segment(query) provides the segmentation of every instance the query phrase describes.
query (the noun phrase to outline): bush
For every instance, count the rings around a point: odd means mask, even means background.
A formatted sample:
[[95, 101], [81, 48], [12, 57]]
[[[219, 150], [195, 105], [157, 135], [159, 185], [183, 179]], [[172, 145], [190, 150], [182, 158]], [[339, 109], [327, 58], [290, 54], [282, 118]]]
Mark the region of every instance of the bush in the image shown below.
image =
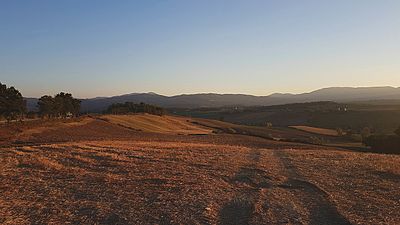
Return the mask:
[[322, 138], [320, 138], [316, 136], [311, 136], [310, 139], [310, 143], [318, 145], [322, 145], [326, 143], [326, 142], [327, 141]]
[[37, 113], [32, 111], [28, 111], [30, 112], [26, 113], [26, 118], [29, 119], [33, 119], [37, 118]]
[[371, 135], [363, 140], [363, 143], [371, 148], [371, 150], [376, 151], [374, 152], [391, 153], [400, 154], [400, 136], [396, 135]]

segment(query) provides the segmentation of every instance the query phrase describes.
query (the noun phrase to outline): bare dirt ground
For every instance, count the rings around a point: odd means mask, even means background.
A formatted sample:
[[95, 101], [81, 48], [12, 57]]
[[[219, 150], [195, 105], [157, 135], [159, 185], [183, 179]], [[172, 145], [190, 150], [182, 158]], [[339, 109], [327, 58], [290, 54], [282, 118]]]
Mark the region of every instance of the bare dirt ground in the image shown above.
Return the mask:
[[97, 119], [88, 118], [69, 125], [55, 125], [50, 129], [10, 138], [13, 142], [1, 145], [0, 152], [0, 224], [400, 224], [400, 156], [353, 152], [332, 148], [301, 144], [281, 142], [243, 135], [231, 134], [183, 135], [140, 132]]

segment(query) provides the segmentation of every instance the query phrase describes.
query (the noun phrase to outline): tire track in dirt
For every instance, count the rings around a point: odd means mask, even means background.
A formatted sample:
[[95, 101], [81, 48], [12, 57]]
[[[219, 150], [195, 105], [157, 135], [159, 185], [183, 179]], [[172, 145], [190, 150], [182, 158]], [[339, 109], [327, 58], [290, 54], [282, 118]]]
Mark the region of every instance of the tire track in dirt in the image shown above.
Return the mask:
[[[295, 198], [293, 204], [287, 204], [281, 210], [288, 211], [283, 214], [290, 212], [292, 218], [287, 218], [290, 223], [299, 224], [310, 224], [314, 225], [328, 224], [333, 225], [338, 224], [342, 225], [351, 224], [346, 218], [339, 213], [335, 205], [329, 199], [329, 195], [317, 186], [311, 183], [298, 174], [295, 168], [283, 151], [276, 150], [272, 152], [272, 157], [276, 158], [283, 166], [283, 170], [278, 173], [284, 176], [284, 182], [275, 180], [270, 177], [267, 172], [260, 168], [260, 157], [262, 149], [252, 149], [247, 158], [248, 163], [241, 167], [234, 176], [229, 179], [229, 182], [237, 188], [237, 192], [233, 199], [222, 206], [219, 213], [219, 225], [252, 224], [266, 224], [265, 219], [272, 219], [268, 222], [279, 223], [272, 218], [265, 218], [260, 221], [260, 211], [256, 212], [255, 208], [261, 204], [262, 214], [267, 214], [269, 203], [275, 203], [281, 199], [270, 199], [262, 193], [278, 190], [284, 190], [284, 193]], [[273, 215], [275, 219], [281, 217], [278, 215]], [[273, 214], [279, 214], [279, 211], [274, 211]], [[308, 216], [303, 213], [304, 211], [308, 212]], [[285, 197], [281, 200], [284, 202]]]
[[274, 156], [278, 158], [281, 162], [286, 170], [288, 176], [286, 182], [279, 185], [279, 187], [296, 192], [296, 197], [301, 201], [303, 205], [309, 212], [309, 224], [313, 224], [318, 225], [325, 224], [336, 225], [334, 224], [342, 225], [351, 224], [344, 216], [339, 213], [335, 205], [328, 199], [328, 194], [317, 186], [306, 180], [300, 175], [299, 175], [294, 166], [290, 161], [290, 160], [284, 152], [280, 150], [274, 150]]
[[271, 186], [270, 182], [271, 180], [269, 176], [267, 176], [266, 172], [256, 167], [259, 162], [261, 153], [259, 149], [252, 149], [247, 158], [250, 163], [240, 168], [238, 172], [229, 180], [233, 185], [241, 187], [241, 191], [239, 191], [233, 199], [224, 205], [222, 207], [219, 213], [219, 224], [224, 225], [241, 225], [250, 224], [254, 214], [255, 209], [255, 205], [259, 199], [260, 191]]

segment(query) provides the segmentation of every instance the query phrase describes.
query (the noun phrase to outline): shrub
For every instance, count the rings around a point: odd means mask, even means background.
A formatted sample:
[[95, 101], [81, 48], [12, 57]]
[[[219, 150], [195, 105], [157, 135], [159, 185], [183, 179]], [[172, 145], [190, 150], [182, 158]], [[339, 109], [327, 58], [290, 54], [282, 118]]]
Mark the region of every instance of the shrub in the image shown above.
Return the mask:
[[363, 140], [363, 143], [371, 148], [371, 150], [378, 152], [387, 153], [393, 153], [400, 154], [400, 136], [396, 135], [371, 135]]

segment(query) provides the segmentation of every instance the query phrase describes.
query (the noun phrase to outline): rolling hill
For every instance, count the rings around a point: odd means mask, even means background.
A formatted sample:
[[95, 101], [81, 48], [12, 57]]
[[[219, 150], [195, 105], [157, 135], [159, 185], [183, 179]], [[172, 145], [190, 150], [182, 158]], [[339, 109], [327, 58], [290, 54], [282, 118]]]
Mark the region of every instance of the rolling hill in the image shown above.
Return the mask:
[[[400, 88], [392, 87], [331, 87], [317, 90], [312, 92], [299, 94], [287, 94], [277, 93], [266, 96], [257, 96], [241, 94], [217, 94], [213, 93], [187, 94], [172, 96], [165, 96], [154, 93], [135, 93], [117, 96], [82, 99], [82, 103], [81, 108], [82, 112], [102, 112], [110, 105], [114, 103], [133, 102], [143, 102], [169, 108], [194, 108], [211, 107], [234, 106], [266, 106], [293, 103], [320, 101], [352, 102], [357, 101], [371, 101], [394, 100], [400, 100]], [[37, 99], [33, 98], [26, 98], [29, 110], [35, 110]]]
[[[210, 120], [168, 116], [161, 117], [145, 114], [125, 115], [107, 117], [85, 116], [72, 119], [34, 120], [18, 123], [0, 125], [0, 169], [0, 224], [222, 224], [283, 224], [342, 224], [399, 224], [400, 213], [398, 209], [400, 170], [400, 156], [352, 151], [330, 146], [314, 145], [265, 138], [262, 133], [275, 135], [298, 136], [311, 134], [297, 129], [278, 130], [262, 127], [251, 127]], [[203, 135], [190, 135], [208, 130], [219, 131]], [[175, 131], [180, 129], [187, 131], [186, 135]]]
[[105, 121], [138, 131], [151, 132], [171, 134], [203, 135], [212, 133], [212, 130], [208, 128], [193, 124], [191, 122], [188, 118], [173, 116], [161, 116], [146, 114], [137, 114], [133, 115], [105, 115], [98, 117]]

